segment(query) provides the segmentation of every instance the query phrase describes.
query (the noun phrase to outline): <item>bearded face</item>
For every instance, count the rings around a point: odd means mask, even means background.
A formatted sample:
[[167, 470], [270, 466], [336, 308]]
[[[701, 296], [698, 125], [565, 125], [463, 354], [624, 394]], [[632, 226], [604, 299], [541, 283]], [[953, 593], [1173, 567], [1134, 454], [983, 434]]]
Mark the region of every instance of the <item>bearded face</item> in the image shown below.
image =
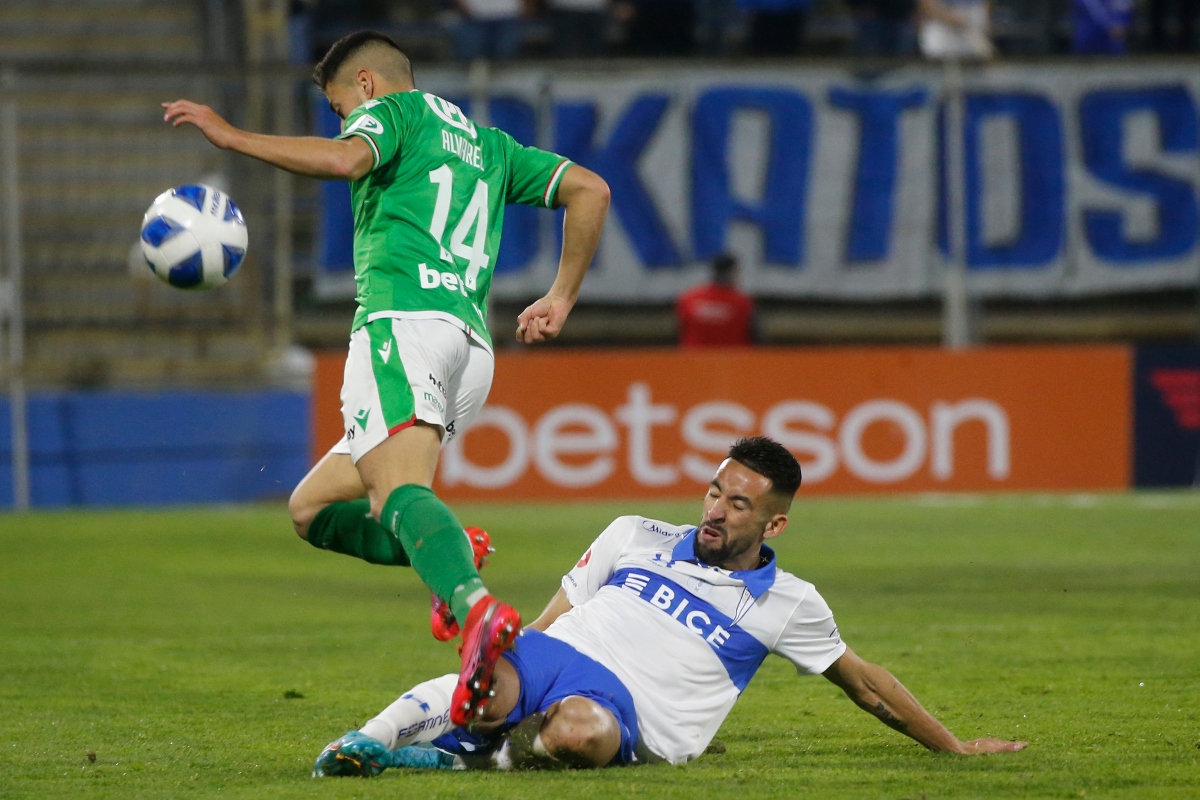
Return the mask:
[[728, 524], [716, 522], [706, 515], [700, 525], [695, 542], [695, 552], [699, 559], [705, 563], [716, 566], [720, 566], [735, 560], [752, 549], [757, 550], [761, 545], [762, 525], [750, 525], [748, 530], [735, 531], [732, 536]]
[[787, 518], [781, 511], [779, 498], [773, 495], [771, 480], [728, 458], [720, 467], [710, 486], [704, 502], [704, 514], [696, 532], [694, 548], [697, 557], [705, 563], [733, 571], [757, 568], [762, 541], [778, 533]]

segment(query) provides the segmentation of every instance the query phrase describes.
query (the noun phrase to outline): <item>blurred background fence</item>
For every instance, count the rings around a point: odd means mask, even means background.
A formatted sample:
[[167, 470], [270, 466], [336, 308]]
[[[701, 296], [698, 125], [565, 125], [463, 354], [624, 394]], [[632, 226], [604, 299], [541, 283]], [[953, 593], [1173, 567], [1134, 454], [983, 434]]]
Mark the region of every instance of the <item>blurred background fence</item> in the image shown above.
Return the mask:
[[[505, 20], [476, 1], [284, 2], [280, 0], [0, 0], [0, 99], [16, 135], [6, 148], [4, 275], [21, 272], [19, 338], [9, 338], [6, 378], [23, 378], [32, 393], [28, 423], [34, 504], [228, 499], [286, 494], [309, 463], [311, 351], [343, 348], [349, 330], [347, 188], [293, 177], [212, 147], [194, 130], [163, 125], [159, 103], [182, 96], [207, 103], [240, 126], [273, 133], [333, 133], [337, 125], [308, 79], [311, 63], [338, 35], [367, 25], [388, 31], [411, 53], [420, 87], [453, 98], [477, 118], [593, 167], [614, 185], [614, 212], [593, 274], [559, 346], [663, 346], [677, 341], [676, 295], [705, 279], [708, 259], [726, 249], [742, 259], [742, 284], [756, 297], [762, 345], [932, 343], [942, 340], [944, 182], [939, 182], [944, 71], [917, 57], [917, 4], [797, 0], [779, 5], [713, 0], [520, 4]], [[1007, 0], [994, 4], [991, 34], [1000, 59], [964, 68], [966, 256], [976, 343], [1189, 343], [1200, 337], [1200, 225], [1197, 220], [1199, 75], [1192, 3], [1140, 2], [1127, 19], [1123, 55], [1080, 60], [1078, 3]], [[248, 220], [251, 244], [242, 274], [216, 293], [181, 293], [152, 278], [137, 247], [141, 214], [158, 193], [185, 182], [209, 182], [233, 194]], [[508, 215], [491, 319], [498, 344], [507, 345], [516, 312], [548, 283], [557, 250], [556, 217], [515, 208]], [[127, 432], [100, 442], [79, 434], [80, 426]], [[773, 24], [788, 30], [783, 40], [763, 37]]]

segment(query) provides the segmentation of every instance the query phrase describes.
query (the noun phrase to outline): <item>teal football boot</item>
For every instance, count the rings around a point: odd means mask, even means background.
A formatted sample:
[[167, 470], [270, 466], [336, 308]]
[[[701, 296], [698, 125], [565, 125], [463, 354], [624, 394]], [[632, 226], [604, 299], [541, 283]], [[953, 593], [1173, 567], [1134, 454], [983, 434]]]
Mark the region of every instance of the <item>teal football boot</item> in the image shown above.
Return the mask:
[[445, 752], [429, 744], [418, 744], [399, 748], [391, 752], [389, 766], [396, 768], [431, 770], [441, 770], [454, 769], [455, 755]]
[[379, 775], [391, 764], [391, 753], [385, 744], [358, 731], [351, 731], [325, 747], [316, 760], [312, 773], [312, 777], [339, 776], [372, 777]]

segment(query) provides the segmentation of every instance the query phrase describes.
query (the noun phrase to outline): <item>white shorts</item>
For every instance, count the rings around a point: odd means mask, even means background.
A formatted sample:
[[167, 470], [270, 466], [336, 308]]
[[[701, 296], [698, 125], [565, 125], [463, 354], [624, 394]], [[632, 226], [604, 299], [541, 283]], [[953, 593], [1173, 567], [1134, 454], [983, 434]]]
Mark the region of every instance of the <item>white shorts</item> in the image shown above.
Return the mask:
[[469, 426], [483, 406], [491, 387], [495, 363], [491, 353], [454, 325], [438, 319], [378, 318], [357, 329], [351, 336], [341, 395], [345, 435], [330, 452], [350, 455], [355, 464], [366, 453], [396, 433], [420, 421], [442, 429], [442, 447]]

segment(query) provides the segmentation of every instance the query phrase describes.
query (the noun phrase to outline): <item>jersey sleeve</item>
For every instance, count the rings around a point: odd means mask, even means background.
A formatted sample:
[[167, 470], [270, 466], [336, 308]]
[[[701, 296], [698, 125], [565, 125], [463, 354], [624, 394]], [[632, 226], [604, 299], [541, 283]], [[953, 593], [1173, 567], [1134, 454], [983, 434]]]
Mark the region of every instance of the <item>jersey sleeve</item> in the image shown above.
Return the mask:
[[572, 607], [582, 605], [598, 592], [614, 574], [616, 565], [635, 530], [635, 517], [621, 517], [609, 525], [594, 541], [575, 566], [562, 580], [562, 586]]
[[563, 176], [573, 162], [559, 155], [536, 148], [521, 145], [506, 134], [509, 157], [509, 168], [505, 202], [549, 208], [554, 208], [558, 190]]
[[373, 159], [372, 172], [392, 160], [399, 151], [402, 135], [400, 116], [390, 104], [370, 101], [358, 107], [347, 116], [342, 133], [334, 138], [345, 139], [352, 137], [362, 138], [371, 148]]
[[846, 645], [842, 642], [832, 611], [814, 587], [809, 587], [804, 597], [797, 606], [783, 632], [771, 651], [794, 664], [799, 673], [821, 674], [846, 651]]

